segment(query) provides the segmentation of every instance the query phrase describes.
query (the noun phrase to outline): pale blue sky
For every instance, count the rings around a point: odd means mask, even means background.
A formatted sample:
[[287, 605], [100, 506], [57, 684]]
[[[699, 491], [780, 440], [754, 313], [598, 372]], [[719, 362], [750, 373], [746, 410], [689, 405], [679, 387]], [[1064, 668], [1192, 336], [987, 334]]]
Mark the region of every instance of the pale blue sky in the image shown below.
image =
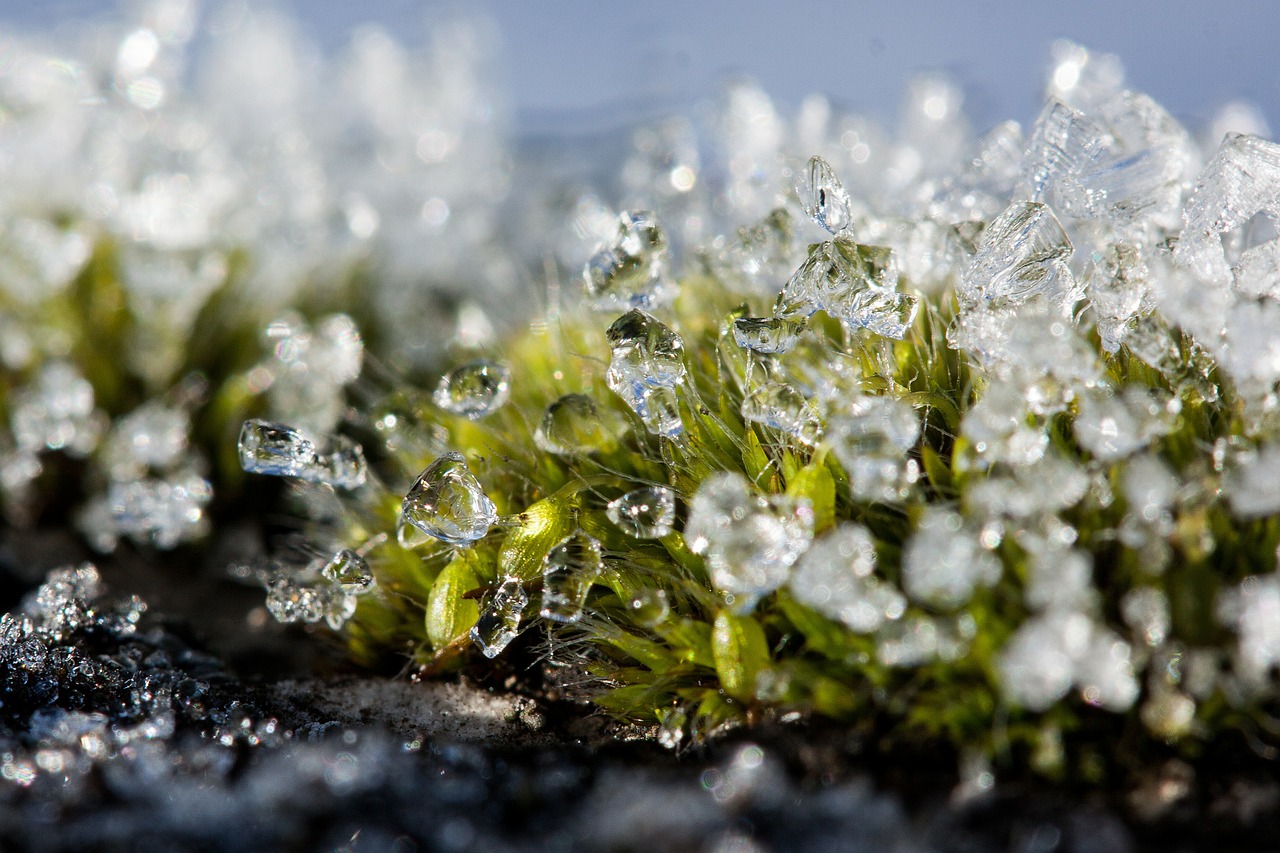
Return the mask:
[[[1280, 4], [1261, 0], [1228, 2], [1079, 0], [966, 3], [937, 0], [909, 3], [765, 2], [670, 0], [547, 0], [492, 0], [481, 7], [491, 10], [504, 43], [499, 70], [522, 129], [543, 132], [608, 124], [646, 106], [679, 105], [711, 93], [728, 72], [750, 73], [782, 104], [793, 105], [807, 92], [821, 91], [844, 103], [886, 117], [892, 115], [907, 77], [925, 67], [953, 71], [969, 92], [969, 109], [980, 126], [1005, 118], [1031, 119], [1036, 109], [1043, 68], [1053, 38], [1067, 36], [1123, 57], [1132, 86], [1146, 91], [1181, 117], [1197, 119], [1228, 97], [1243, 96], [1259, 103], [1275, 128], [1280, 122], [1280, 65], [1274, 58], [1280, 31]], [[426, 4], [409, 0], [291, 0], [278, 4], [294, 12], [307, 30], [328, 47], [340, 46], [352, 26], [367, 20], [382, 22], [408, 41], [420, 33]], [[109, 14], [117, 5], [109, 0], [0, 0], [0, 24], [38, 30], [78, 16]]]

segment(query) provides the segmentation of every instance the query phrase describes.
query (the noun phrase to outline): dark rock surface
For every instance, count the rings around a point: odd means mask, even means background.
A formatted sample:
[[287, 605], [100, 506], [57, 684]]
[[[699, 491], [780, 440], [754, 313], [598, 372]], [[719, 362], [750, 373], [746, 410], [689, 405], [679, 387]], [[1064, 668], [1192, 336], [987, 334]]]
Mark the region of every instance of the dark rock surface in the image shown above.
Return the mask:
[[0, 594], [9, 613], [0, 620], [0, 850], [434, 850], [989, 851], [1104, 851], [1197, 849], [1217, 840], [1234, 849], [1275, 846], [1280, 787], [1265, 771], [1198, 783], [1193, 769], [1172, 765], [1153, 772], [1149, 788], [1110, 798], [1004, 784], [957, 799], [954, 766], [893, 766], [862, 757], [855, 739], [837, 729], [798, 723], [744, 732], [679, 756], [581, 713], [459, 682], [426, 683], [340, 672], [321, 641], [282, 630], [260, 614], [260, 595], [181, 555], [148, 558], [122, 553], [93, 571], [45, 572], [85, 557], [66, 536], [10, 535], [0, 548]]

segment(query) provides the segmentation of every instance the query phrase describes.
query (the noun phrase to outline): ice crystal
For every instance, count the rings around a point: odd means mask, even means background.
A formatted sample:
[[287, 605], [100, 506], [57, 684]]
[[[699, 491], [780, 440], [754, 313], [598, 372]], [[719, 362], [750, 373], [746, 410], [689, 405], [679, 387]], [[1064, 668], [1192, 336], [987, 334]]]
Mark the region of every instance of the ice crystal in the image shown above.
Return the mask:
[[405, 520], [426, 534], [452, 545], [465, 546], [483, 538], [497, 520], [496, 509], [460, 453], [450, 452], [439, 457], [422, 472], [403, 499], [402, 510]]
[[782, 382], [768, 382], [749, 392], [742, 401], [741, 410], [742, 417], [746, 420], [783, 433], [809, 445], [816, 444], [822, 432], [822, 423], [816, 405], [795, 387]]
[[476, 420], [487, 416], [503, 406], [510, 397], [510, 371], [506, 366], [492, 362], [478, 361], [455, 368], [442, 376], [434, 392], [432, 399], [436, 405], [452, 414]]
[[966, 530], [963, 518], [956, 512], [941, 508], [929, 508], [917, 524], [915, 532], [908, 541], [903, 553], [903, 582], [906, 592], [915, 600], [942, 608], [954, 608], [967, 602], [976, 588], [991, 586], [999, 580], [1001, 573], [1000, 561], [983, 549], [978, 537], [974, 532]]
[[528, 596], [520, 582], [514, 578], [505, 578], [498, 585], [484, 603], [479, 619], [470, 632], [470, 637], [486, 657], [493, 658], [499, 654], [518, 636], [525, 607], [528, 603]]
[[598, 310], [615, 310], [633, 308], [651, 308], [666, 303], [673, 295], [673, 285], [669, 278], [670, 252], [665, 235], [651, 213], [638, 211], [621, 214], [615, 237], [589, 260], [584, 271], [585, 289], [588, 298]]
[[366, 481], [367, 467], [362, 448], [345, 436], [310, 434], [286, 425], [252, 418], [243, 424], [238, 445], [239, 456], [242, 468], [251, 473], [298, 478], [309, 482], [324, 483], [345, 489], [356, 489]]
[[543, 562], [542, 583], [542, 602], [540, 614], [543, 618], [562, 623], [577, 622], [582, 616], [584, 604], [590, 588], [603, 570], [600, 541], [578, 530], [549, 550]]
[[909, 404], [886, 397], [864, 397], [853, 402], [846, 411], [834, 414], [829, 420], [828, 439], [835, 454], [847, 471], [853, 496], [860, 500], [895, 503], [905, 499], [919, 473], [917, 463], [906, 456], [917, 442], [920, 432], [919, 419]]
[[647, 486], [629, 491], [607, 505], [607, 515], [612, 522], [630, 536], [643, 539], [665, 537], [672, 531], [675, 518], [675, 492], [664, 486]]
[[[559, 398], [548, 405], [534, 434], [534, 440], [538, 447], [548, 453], [569, 458], [584, 456], [602, 451], [615, 440], [616, 426], [611, 413], [601, 410], [593, 398], [584, 394], [570, 394]], [[659, 390], [650, 392], [645, 405], [656, 407], [663, 398]], [[671, 424], [669, 416], [662, 421]]]
[[1033, 202], [1016, 202], [986, 228], [974, 256], [964, 273], [958, 292], [963, 303], [999, 305], [1007, 303], [1018, 304], [1038, 295], [1053, 295], [1067, 289], [1063, 282], [1072, 276], [1064, 264], [1073, 252], [1073, 246], [1060, 222], [1048, 206]]
[[607, 385], [626, 402], [644, 422], [649, 431], [659, 435], [672, 436], [684, 431], [672, 396], [675, 388], [683, 381], [686, 371], [683, 361], [684, 345], [679, 335], [652, 316], [636, 308], [614, 321], [605, 334], [611, 349], [610, 364], [605, 376]]
[[735, 341], [742, 348], [765, 354], [787, 353], [793, 346], [805, 326], [800, 322], [780, 317], [767, 317], [765, 318], [736, 318], [733, 323], [733, 333]]
[[808, 162], [805, 180], [799, 190], [805, 213], [834, 236], [848, 229], [851, 219], [849, 198], [842, 184], [832, 168], [822, 157], [814, 156]]
[[789, 588], [797, 600], [844, 624], [857, 633], [867, 634], [875, 632], [886, 622], [900, 618], [906, 610], [906, 599], [891, 585], [873, 576], [877, 560], [873, 538], [866, 528], [856, 524], [844, 524], [815, 541], [808, 551], [800, 557], [789, 581]]

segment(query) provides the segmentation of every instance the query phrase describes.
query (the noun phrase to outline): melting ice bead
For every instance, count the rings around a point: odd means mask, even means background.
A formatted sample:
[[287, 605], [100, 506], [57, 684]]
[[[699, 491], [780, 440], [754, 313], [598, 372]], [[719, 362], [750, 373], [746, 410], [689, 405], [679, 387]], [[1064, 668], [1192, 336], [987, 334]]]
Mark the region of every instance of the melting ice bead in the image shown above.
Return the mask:
[[1038, 294], [1051, 295], [1062, 276], [1070, 277], [1070, 272], [1058, 269], [1072, 253], [1073, 247], [1065, 231], [1052, 210], [1043, 204], [1031, 202], [1015, 202], [985, 229], [977, 251], [962, 278], [957, 291], [962, 303], [969, 305], [981, 303], [1022, 303]]
[[600, 542], [582, 531], [577, 531], [560, 542], [548, 552], [543, 562], [543, 586], [540, 616], [561, 623], [575, 623], [581, 618], [586, 598], [591, 586], [598, 578], [603, 568]]
[[458, 367], [443, 375], [433, 394], [433, 402], [439, 407], [452, 414], [475, 420], [483, 418], [505, 405], [510, 396], [510, 371], [505, 365], [484, 361], [477, 361]]
[[849, 477], [851, 491], [856, 499], [869, 501], [898, 502], [905, 499], [919, 475], [918, 464], [906, 455], [915, 446], [920, 434], [920, 420], [910, 404], [887, 397], [865, 397], [857, 400], [847, 412], [834, 415], [829, 419], [827, 436], [833, 451]]
[[486, 495], [461, 454], [451, 451], [438, 458], [422, 472], [402, 501], [402, 514], [408, 522], [430, 536], [455, 546], [467, 546], [485, 536], [497, 519], [496, 507]]
[[367, 463], [361, 446], [344, 435], [324, 436], [324, 441], [313, 470], [302, 473], [301, 478], [309, 481], [328, 484], [338, 488], [355, 489], [363, 485], [367, 477]]
[[1002, 569], [998, 559], [983, 548], [975, 533], [966, 529], [960, 515], [952, 510], [930, 507], [924, 513], [903, 552], [903, 584], [906, 591], [913, 599], [933, 606], [950, 609], [967, 603], [977, 587], [991, 586], [999, 580]]
[[597, 310], [621, 310], [638, 307], [646, 308], [664, 304], [674, 295], [674, 289], [667, 279], [670, 253], [665, 235], [652, 214], [647, 212], [627, 212], [620, 216], [617, 233], [611, 243], [597, 251], [587, 263], [584, 274], [586, 296]]
[[670, 607], [667, 594], [663, 589], [646, 589], [640, 590], [632, 596], [628, 604], [629, 611], [639, 624], [645, 627], [653, 627], [663, 623], [668, 617], [670, 613]]
[[501, 582], [485, 601], [476, 624], [471, 628], [469, 636], [487, 658], [492, 659], [502, 652], [519, 633], [524, 610], [528, 603], [528, 596], [519, 580], [509, 576]]
[[610, 365], [606, 373], [606, 384], [630, 406], [654, 434], [672, 436], [684, 431], [671, 391], [684, 379], [686, 371], [683, 361], [684, 345], [679, 335], [652, 316], [641, 310], [633, 309], [614, 322], [605, 333], [612, 352]]
[[328, 561], [321, 571], [322, 576], [349, 593], [362, 593], [367, 591], [374, 585], [374, 576], [365, 558], [355, 551], [348, 549], [341, 549]]
[[745, 396], [741, 405], [741, 414], [744, 419], [784, 433], [809, 446], [816, 444], [822, 434], [822, 422], [815, 404], [794, 387], [785, 383], [769, 382], [754, 389]]
[[816, 541], [798, 561], [788, 584], [797, 600], [832, 618], [840, 621], [857, 633], [873, 633], [887, 621], [900, 618], [906, 610], [906, 600], [895, 588], [872, 577], [876, 562], [874, 541], [869, 531], [860, 525], [847, 522]]
[[755, 495], [743, 475], [727, 472], [711, 477], [704, 481], [694, 496], [684, 534], [687, 544], [694, 553], [704, 555], [710, 569], [712, 582], [721, 592], [736, 596], [741, 595], [750, 602], [786, 583], [791, 567], [813, 540], [813, 510], [808, 501], [776, 496], [767, 499]]
[[799, 188], [801, 200], [806, 214], [833, 235], [841, 233], [849, 226], [851, 218], [849, 197], [838, 177], [826, 160], [818, 155], [809, 159], [804, 181]]
[[806, 326], [801, 322], [780, 317], [757, 318], [744, 317], [733, 320], [733, 333], [735, 341], [740, 347], [761, 353], [772, 354], [786, 352], [793, 348], [800, 334]]
[[646, 486], [628, 492], [608, 504], [606, 511], [608, 518], [629, 536], [644, 539], [655, 539], [664, 537], [672, 531], [675, 518], [675, 492], [666, 486]]
[[[589, 455], [604, 450], [614, 442], [616, 435], [612, 412], [602, 412], [593, 399], [586, 394], [570, 394], [561, 397], [547, 407], [534, 434], [535, 444], [542, 450], [555, 455], [572, 458]], [[649, 402], [654, 402], [652, 393]]]

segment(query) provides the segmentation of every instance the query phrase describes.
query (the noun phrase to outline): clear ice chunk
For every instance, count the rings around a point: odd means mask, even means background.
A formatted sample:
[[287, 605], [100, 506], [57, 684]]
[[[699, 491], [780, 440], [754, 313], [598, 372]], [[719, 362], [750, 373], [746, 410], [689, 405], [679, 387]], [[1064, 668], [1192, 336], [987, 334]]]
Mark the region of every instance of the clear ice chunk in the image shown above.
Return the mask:
[[364, 557], [356, 551], [344, 548], [339, 550], [325, 565], [321, 571], [323, 576], [346, 592], [356, 594], [367, 592], [373, 586], [375, 581], [373, 573]]
[[1261, 518], [1280, 512], [1280, 445], [1269, 444], [1253, 449], [1245, 450], [1234, 455], [1224, 475], [1222, 489], [1235, 516], [1242, 519]]
[[765, 354], [776, 354], [786, 352], [792, 349], [805, 327], [803, 322], [780, 317], [755, 318], [749, 317], [741, 317], [734, 320], [732, 328], [735, 341], [742, 348]]
[[1051, 46], [1051, 63], [1046, 84], [1046, 96], [1060, 99], [1079, 109], [1088, 109], [1115, 95], [1124, 84], [1125, 72], [1122, 62], [1115, 55], [1091, 51], [1082, 45], [1066, 39], [1059, 39]]
[[847, 311], [842, 317], [851, 327], [864, 328], [886, 337], [902, 340], [914, 322], [919, 304], [918, 298], [914, 295], [875, 288], [862, 291], [854, 296]]
[[402, 515], [408, 522], [426, 534], [454, 546], [468, 546], [485, 536], [498, 519], [495, 505], [487, 496], [461, 454], [452, 451], [439, 457], [424, 470], [407, 493], [402, 503]]
[[629, 491], [608, 504], [606, 510], [607, 515], [611, 522], [629, 536], [641, 539], [659, 539], [671, 533], [674, 524], [676, 507], [674, 490], [664, 486], [646, 486]]
[[1072, 244], [1058, 219], [1047, 205], [1033, 202], [1015, 202], [987, 227], [975, 254], [959, 283], [958, 295], [964, 305], [1021, 303], [1039, 294], [1051, 294], [1059, 273], [1054, 267], [1063, 264], [1073, 251]]
[[808, 162], [804, 180], [798, 189], [805, 213], [823, 228], [835, 236], [849, 228], [851, 220], [849, 196], [831, 166], [821, 156], [813, 156]]
[[469, 635], [473, 643], [477, 645], [486, 658], [495, 658], [518, 636], [524, 611], [528, 603], [528, 596], [519, 580], [513, 577], [507, 577], [492, 591], [483, 604], [478, 620], [471, 629]]
[[1280, 144], [1250, 136], [1232, 133], [1227, 135], [1218, 150], [1197, 178], [1191, 195], [1183, 211], [1183, 229], [1175, 250], [1175, 258], [1203, 280], [1226, 285], [1232, 281], [1231, 268], [1224, 251], [1222, 236], [1243, 226], [1259, 213], [1280, 216]]
[[743, 475], [727, 472], [706, 479], [693, 497], [684, 536], [689, 548], [706, 559], [714, 586], [726, 595], [742, 596], [746, 606], [785, 583], [792, 566], [812, 541], [814, 521], [812, 507], [807, 500], [776, 496], [767, 498], [756, 495]]
[[804, 444], [814, 446], [820, 439], [823, 432], [823, 425], [817, 406], [814, 401], [790, 384], [779, 382], [766, 382], [745, 395], [741, 405], [741, 416], [746, 420], [789, 435]]
[[605, 379], [608, 387], [621, 397], [643, 421], [650, 432], [670, 437], [682, 433], [683, 427], [672, 391], [685, 379], [686, 371], [683, 361], [684, 343], [677, 333], [644, 311], [633, 309], [614, 322], [605, 333], [612, 353]]
[[1011, 382], [992, 382], [986, 392], [965, 415], [961, 428], [962, 434], [981, 457], [990, 462], [998, 462], [1016, 466], [1033, 464], [1044, 457], [1049, 441], [1045, 427], [1029, 423], [1028, 403], [1021, 389]]
[[[608, 448], [617, 438], [611, 411], [600, 409], [593, 398], [584, 394], [569, 394], [556, 399], [546, 408], [534, 435], [535, 444], [543, 451], [562, 457], [573, 458], [594, 454]], [[655, 395], [651, 392], [648, 404], [653, 405]]]
[[1080, 172], [1089, 163], [1099, 157], [1104, 149], [1112, 140], [1104, 127], [1082, 112], [1055, 98], [1050, 98], [1034, 123], [1023, 162], [1022, 197], [1034, 202], [1046, 202], [1054, 186], [1066, 176]]
[[632, 308], [650, 308], [667, 303], [674, 295], [674, 287], [669, 280], [670, 252], [665, 235], [651, 212], [638, 211], [623, 213], [620, 217], [616, 234], [611, 243], [598, 250], [588, 262], [584, 271], [585, 292], [589, 302], [598, 310], [624, 310]]
[[442, 376], [433, 394], [433, 400], [436, 406], [452, 414], [472, 420], [479, 420], [489, 415], [507, 403], [510, 393], [510, 370], [504, 365], [486, 361], [477, 361], [454, 368]]
[[860, 397], [844, 411], [829, 417], [827, 439], [849, 478], [850, 490], [857, 500], [897, 503], [905, 499], [919, 476], [918, 464], [907, 456], [918, 440], [921, 427], [919, 418], [910, 404], [887, 397]]
[[238, 449], [241, 466], [245, 472], [276, 476], [294, 476], [299, 477], [316, 466], [318, 458], [315, 443], [301, 431], [285, 425], [257, 419], [250, 419], [243, 424], [238, 444]]
[[793, 320], [809, 316], [821, 309], [836, 317], [845, 318], [849, 315], [855, 295], [871, 287], [891, 291], [896, 287], [898, 275], [891, 248], [863, 245], [841, 238], [813, 245], [808, 256], [784, 286], [775, 309], [775, 316]]
[[788, 582], [789, 587], [796, 600], [844, 624], [852, 631], [863, 634], [873, 633], [887, 622], [900, 618], [906, 610], [906, 600], [893, 586], [872, 576], [877, 560], [873, 537], [864, 526], [846, 522], [815, 541], [806, 553], [799, 558]]
[[367, 464], [360, 446], [344, 435], [317, 436], [283, 424], [251, 418], [243, 424], [238, 444], [241, 467], [247, 472], [267, 475], [295, 477], [310, 482], [327, 484], [346, 489], [354, 489], [364, 484], [367, 476]]
[[114, 479], [123, 480], [142, 476], [150, 469], [164, 470], [175, 466], [183, 457], [188, 447], [190, 418], [184, 410], [168, 407], [153, 401], [144, 404], [118, 420], [102, 447], [100, 457], [109, 475]]
[[600, 542], [582, 531], [576, 531], [550, 550], [543, 560], [541, 616], [552, 621], [568, 624], [580, 621], [589, 590], [601, 574], [603, 567]]
[[976, 533], [966, 528], [963, 518], [956, 511], [930, 506], [921, 517], [913, 534], [904, 548], [902, 572], [904, 589], [912, 599], [936, 607], [951, 609], [966, 604], [977, 588], [991, 586], [1000, 580], [1002, 569], [1000, 561], [983, 547]]
[[318, 622], [325, 617], [325, 600], [323, 587], [304, 584], [291, 577], [280, 577], [268, 584], [266, 600], [267, 609], [276, 620], [283, 623], [293, 623], [298, 622], [313, 623]]
[[1280, 239], [1272, 239], [1242, 252], [1238, 263], [1232, 270], [1234, 285], [1238, 292], [1249, 297], [1260, 297], [1265, 296], [1275, 299], [1280, 299]]
[[1142, 252], [1137, 246], [1129, 244], [1111, 244], [1103, 251], [1093, 253], [1082, 280], [1085, 294], [1096, 315], [1097, 328], [1104, 350], [1110, 353], [1117, 352], [1132, 322], [1150, 303], [1151, 273]]

